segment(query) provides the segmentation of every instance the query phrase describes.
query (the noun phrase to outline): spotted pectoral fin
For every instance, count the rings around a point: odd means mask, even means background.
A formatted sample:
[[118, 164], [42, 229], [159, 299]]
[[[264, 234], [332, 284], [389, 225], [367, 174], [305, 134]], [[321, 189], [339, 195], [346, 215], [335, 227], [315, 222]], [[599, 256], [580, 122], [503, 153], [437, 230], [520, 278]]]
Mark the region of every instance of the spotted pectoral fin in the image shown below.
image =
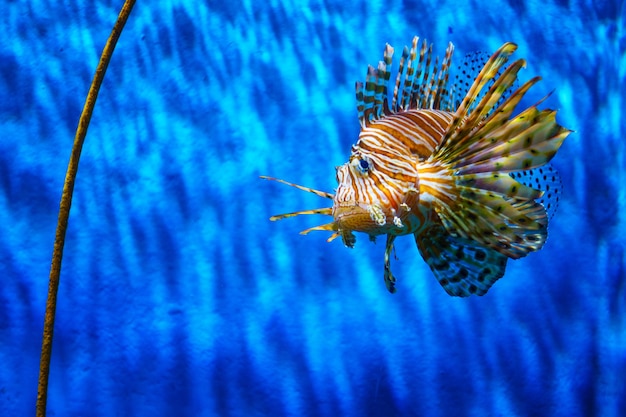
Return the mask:
[[434, 225], [423, 231], [415, 234], [415, 239], [420, 253], [431, 269], [435, 277], [449, 295], [453, 296], [466, 297], [472, 295], [484, 295], [495, 282], [504, 275], [508, 258], [492, 249], [483, 247], [470, 240], [452, 236], [440, 225]]

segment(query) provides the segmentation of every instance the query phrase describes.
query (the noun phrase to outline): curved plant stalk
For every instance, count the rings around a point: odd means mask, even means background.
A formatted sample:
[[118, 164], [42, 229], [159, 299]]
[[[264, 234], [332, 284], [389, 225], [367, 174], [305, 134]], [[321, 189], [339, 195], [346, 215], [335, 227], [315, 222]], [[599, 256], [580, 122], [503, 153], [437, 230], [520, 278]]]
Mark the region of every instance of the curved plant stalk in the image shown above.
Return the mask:
[[61, 199], [49, 278], [49, 286], [45, 314], [36, 407], [36, 417], [46, 417], [47, 393], [55, 316], [57, 293], [59, 284], [62, 258], [65, 238], [75, 181], [80, 155], [100, 87], [112, 55], [123, 28], [135, 3], [135, 0], [126, 0], [120, 12], [117, 20], [103, 50], [80, 117], [67, 170]]

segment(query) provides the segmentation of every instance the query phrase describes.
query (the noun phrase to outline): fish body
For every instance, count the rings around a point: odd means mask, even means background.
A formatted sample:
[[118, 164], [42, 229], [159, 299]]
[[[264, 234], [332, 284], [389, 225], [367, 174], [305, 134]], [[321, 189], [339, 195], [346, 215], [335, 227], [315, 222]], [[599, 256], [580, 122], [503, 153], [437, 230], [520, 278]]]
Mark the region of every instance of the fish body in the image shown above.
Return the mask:
[[365, 233], [373, 240], [380, 235], [386, 235], [384, 278], [389, 291], [394, 293], [396, 280], [391, 272], [390, 257], [396, 237], [412, 234], [420, 253], [447, 294], [455, 296], [483, 295], [504, 273], [508, 259], [517, 259], [542, 248], [547, 236], [547, 226], [560, 185], [558, 175], [548, 163], [571, 131], [555, 123], [555, 111], [537, 109], [538, 103], [514, 114], [514, 110], [527, 91], [540, 80], [537, 76], [516, 89], [517, 72], [526, 65], [522, 58], [505, 67], [509, 57], [517, 49], [513, 43], [506, 43], [490, 57], [465, 92], [450, 80], [449, 72], [454, 48], [450, 43], [442, 61], [432, 59], [432, 46], [425, 41], [419, 49], [417, 36], [409, 48], [404, 48], [396, 76], [391, 103], [388, 99], [393, 47], [386, 45], [383, 59], [376, 69], [369, 66], [365, 83], [356, 83], [357, 109], [362, 130], [346, 163], [336, 168], [338, 187], [333, 194], [267, 177], [332, 200], [331, 207], [272, 216], [271, 221], [303, 214], [332, 215], [332, 222], [303, 231], [324, 230], [333, 232], [328, 241], [340, 236], [346, 246], [353, 247], [356, 241], [355, 232]]

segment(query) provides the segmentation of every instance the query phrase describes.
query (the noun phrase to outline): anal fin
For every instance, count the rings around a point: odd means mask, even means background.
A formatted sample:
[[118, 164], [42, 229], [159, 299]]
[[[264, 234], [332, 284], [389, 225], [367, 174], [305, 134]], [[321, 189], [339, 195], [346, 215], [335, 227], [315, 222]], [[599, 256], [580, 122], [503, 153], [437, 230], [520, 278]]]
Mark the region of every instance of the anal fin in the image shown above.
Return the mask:
[[435, 277], [449, 295], [453, 296], [466, 297], [472, 295], [484, 295], [496, 281], [504, 275], [508, 258], [494, 250], [482, 246], [471, 240], [453, 236], [448, 233], [442, 225], [436, 224], [414, 235], [419, 252], [431, 269]]

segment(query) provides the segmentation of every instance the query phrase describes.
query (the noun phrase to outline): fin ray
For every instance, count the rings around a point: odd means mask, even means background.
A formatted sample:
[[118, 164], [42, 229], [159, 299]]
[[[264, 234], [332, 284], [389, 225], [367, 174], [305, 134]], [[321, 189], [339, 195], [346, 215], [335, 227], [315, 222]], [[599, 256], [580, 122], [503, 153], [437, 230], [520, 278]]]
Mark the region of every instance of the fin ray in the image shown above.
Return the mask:
[[314, 231], [331, 231], [336, 232], [336, 226], [334, 222], [330, 222], [322, 225], [312, 227], [307, 229], [300, 232], [301, 235], [307, 235], [309, 232]]
[[517, 181], [526, 186], [539, 190], [543, 193], [541, 197], [536, 200], [545, 208], [549, 221], [553, 217], [558, 207], [560, 198], [562, 191], [562, 182], [558, 171], [549, 163], [544, 166], [525, 171], [521, 171], [509, 174]]
[[410, 48], [403, 48], [393, 88], [393, 93], [390, 106], [388, 100], [389, 86], [394, 48], [387, 44], [384, 51], [383, 60], [379, 62], [377, 68], [368, 65], [365, 82], [357, 82], [355, 86], [358, 118], [362, 128], [368, 127], [371, 122], [392, 114], [414, 109], [430, 109], [452, 111], [453, 92], [448, 89], [449, 72], [454, 50], [453, 44], [449, 43], [444, 58], [440, 61], [438, 57], [433, 58], [432, 52], [433, 46], [424, 39], [419, 47], [419, 37], [414, 37]]
[[[543, 204], [537, 202], [545, 193], [532, 184], [522, 184], [513, 174], [538, 168], [549, 162], [570, 132], [556, 122], [555, 111], [537, 109], [538, 103], [525, 109], [512, 119], [511, 114], [526, 92], [539, 80], [538, 76], [524, 84], [503, 101], [502, 97], [514, 84], [518, 72], [524, 65], [524, 60], [517, 60], [499, 75], [500, 69], [516, 49], [515, 44], [507, 43], [494, 53], [482, 69], [457, 110], [440, 146], [429, 158], [418, 166], [421, 200], [432, 205], [446, 231], [457, 238], [471, 240], [511, 258], [519, 258], [542, 247], [547, 237], [548, 216]], [[481, 92], [489, 80], [493, 80], [491, 87], [481, 96]]]
[[276, 221], [300, 215], [312, 215], [317, 214], [328, 215], [332, 215], [332, 208], [321, 208], [317, 209], [305, 210], [293, 212], [275, 215], [271, 216], [270, 219], [272, 221]]

